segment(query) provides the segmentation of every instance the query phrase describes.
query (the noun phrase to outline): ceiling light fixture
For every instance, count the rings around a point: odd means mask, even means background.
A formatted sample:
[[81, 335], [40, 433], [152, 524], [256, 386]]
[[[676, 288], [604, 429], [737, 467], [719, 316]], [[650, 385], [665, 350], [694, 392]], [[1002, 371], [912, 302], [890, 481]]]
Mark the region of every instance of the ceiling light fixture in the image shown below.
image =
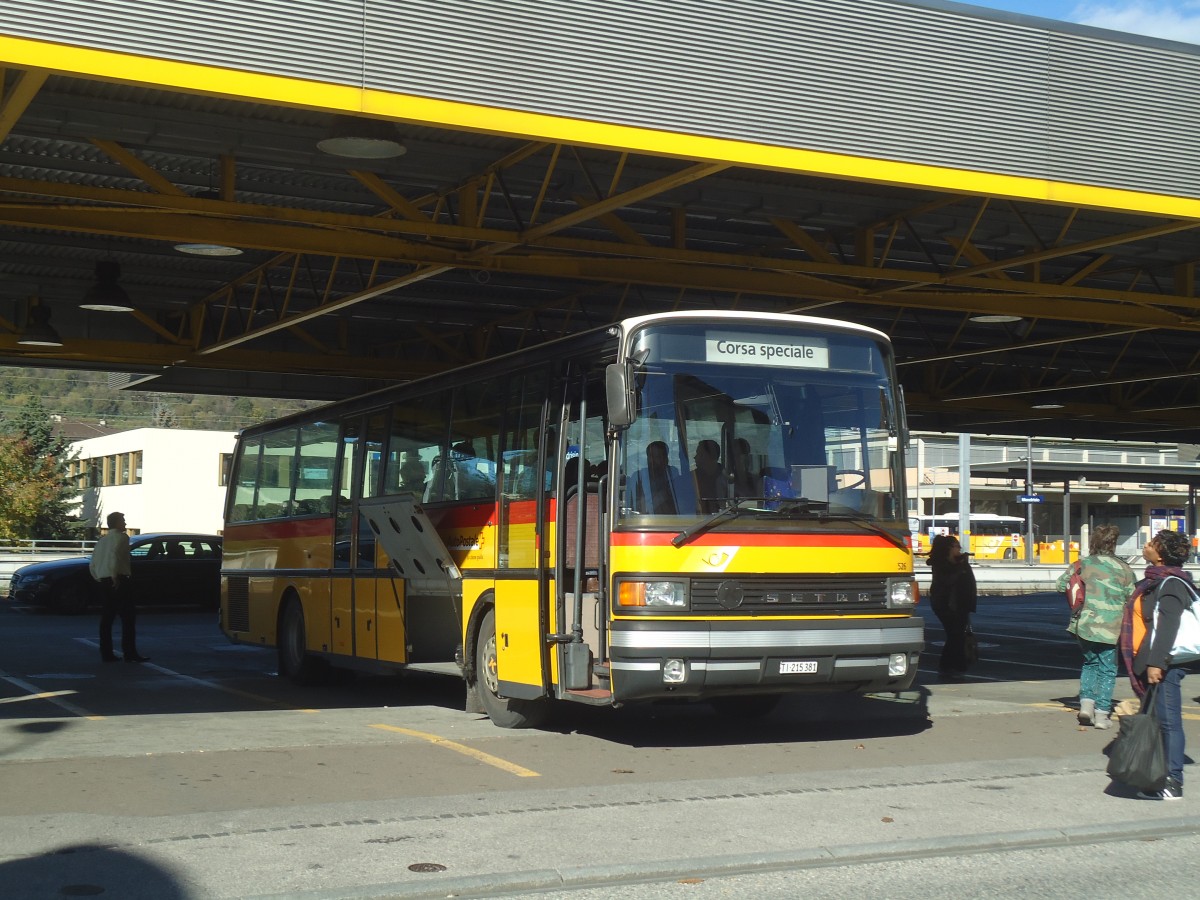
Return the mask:
[[118, 284], [121, 274], [121, 265], [114, 260], [107, 259], [98, 261], [95, 268], [96, 282], [83, 297], [79, 304], [80, 308], [105, 312], [129, 312], [135, 310], [128, 295]]
[[242, 255], [243, 251], [239, 248], [224, 245], [207, 243], [182, 243], [174, 245], [174, 249], [179, 252], [191, 255], [214, 257], [228, 257]]
[[400, 141], [399, 133], [392, 123], [366, 118], [344, 116], [336, 118], [328, 136], [317, 142], [317, 148], [326, 153], [337, 156], [360, 159], [384, 159], [397, 157], [406, 154], [406, 148]]
[[1012, 323], [1022, 321], [1022, 317], [1008, 314], [980, 314], [969, 317], [972, 322], [984, 324], [995, 324]]
[[1032, 405], [1030, 409], [1040, 410], [1063, 409], [1065, 404], [1049, 401]]
[[62, 347], [63, 343], [56, 330], [49, 324], [50, 314], [49, 308], [42, 305], [38, 299], [34, 298], [29, 303], [27, 310], [27, 317], [26, 326], [18, 338], [17, 343], [23, 346], [54, 347]]
[[[229, 257], [242, 255], [243, 251], [239, 248], [221, 244], [205, 242], [185, 242], [174, 245], [174, 249], [178, 252], [191, 255], [210, 257]], [[212, 200], [222, 200], [221, 192], [211, 189], [198, 192], [195, 196], [197, 199]]]

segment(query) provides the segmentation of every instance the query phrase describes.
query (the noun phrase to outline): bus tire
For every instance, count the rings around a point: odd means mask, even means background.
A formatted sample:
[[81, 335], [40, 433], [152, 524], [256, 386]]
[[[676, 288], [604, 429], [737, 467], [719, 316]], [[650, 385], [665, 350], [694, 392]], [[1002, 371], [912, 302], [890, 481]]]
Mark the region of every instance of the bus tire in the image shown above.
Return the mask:
[[720, 717], [741, 720], [761, 719], [767, 716], [777, 707], [781, 699], [781, 695], [775, 694], [757, 694], [744, 696], [723, 696], [710, 698], [708, 702]]
[[277, 640], [278, 668], [279, 675], [288, 678], [298, 684], [313, 684], [320, 675], [320, 662], [307, 652], [306, 641], [306, 630], [302, 606], [297, 598], [292, 597], [287, 600], [281, 614]]
[[478, 696], [485, 712], [496, 726], [504, 728], [523, 728], [536, 727], [546, 720], [548, 712], [547, 700], [528, 700], [505, 698], [499, 694], [497, 649], [494, 611], [489, 609], [482, 619], [476, 641], [476, 684]]
[[1017, 555], [1015, 548], [1005, 548], [1004, 555], [1004, 559], [1009, 560], [1015, 560]]

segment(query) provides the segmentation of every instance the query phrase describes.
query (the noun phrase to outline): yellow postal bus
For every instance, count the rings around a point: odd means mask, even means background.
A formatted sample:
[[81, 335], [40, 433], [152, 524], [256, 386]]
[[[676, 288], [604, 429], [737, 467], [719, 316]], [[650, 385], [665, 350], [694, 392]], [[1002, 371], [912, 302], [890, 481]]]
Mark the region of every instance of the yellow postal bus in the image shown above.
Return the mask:
[[305, 682], [331, 666], [377, 671], [453, 660], [466, 683], [467, 706], [506, 728], [537, 724], [556, 701], [609, 706], [670, 698], [704, 700], [732, 714], [763, 713], [790, 691], [901, 691], [912, 684], [923, 643], [905, 507], [904, 412], [886, 336], [855, 324], [800, 316], [704, 311], [641, 316], [536, 348], [248, 429], [240, 435], [227, 498], [220, 627], [234, 641], [278, 648], [279, 673]]
[[[1024, 559], [1026, 520], [1020, 517], [994, 514], [972, 513], [970, 517], [970, 535], [968, 552], [978, 559], [996, 560], [1003, 559]], [[959, 536], [959, 513], [948, 513], [934, 516], [925, 515], [910, 517], [914, 554], [927, 556], [932, 537], [942, 534]]]

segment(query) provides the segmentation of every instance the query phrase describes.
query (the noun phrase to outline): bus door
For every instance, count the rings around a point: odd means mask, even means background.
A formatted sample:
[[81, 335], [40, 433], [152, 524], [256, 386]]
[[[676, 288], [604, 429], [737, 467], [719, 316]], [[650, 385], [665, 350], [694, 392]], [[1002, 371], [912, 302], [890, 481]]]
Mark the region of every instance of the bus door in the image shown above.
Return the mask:
[[[363, 500], [378, 495], [382, 485], [384, 459], [383, 451], [388, 429], [387, 413], [379, 412], [368, 416], [358, 454], [360, 471], [356, 475], [353, 495], [355, 499], [351, 588], [354, 656], [366, 659], [386, 659], [396, 662], [405, 662], [402, 618], [399, 606], [399, 598], [386, 577], [381, 578], [381, 564], [374, 531], [360, 508]], [[388, 624], [388, 643], [382, 644], [384, 619]], [[396, 642], [397, 625], [400, 633]]]
[[333, 570], [331, 582], [331, 653], [354, 655], [354, 574], [357, 564], [357, 545], [358, 525], [355, 500], [361, 479], [360, 461], [363, 423], [358, 416], [344, 421], [341, 428], [338, 473], [334, 483], [334, 501]]
[[382, 452], [387, 433], [386, 413], [376, 413], [365, 419], [357, 416], [349, 418], [342, 424], [339, 474], [336, 482], [333, 574], [331, 588], [331, 652], [369, 659], [379, 658], [379, 627], [377, 605], [377, 553], [374, 531], [359, 510], [361, 499], [378, 493], [382, 475]]
[[606, 661], [606, 616], [602, 570], [608, 552], [603, 504], [607, 479], [603, 384], [597, 379], [584, 376], [571, 379], [559, 444], [560, 477], [556, 480], [557, 490], [554, 561], [555, 622], [559, 623], [556, 639], [560, 691], [607, 690], [608, 684], [595, 685], [592, 680], [594, 664]]
[[[459, 625], [462, 620], [462, 575], [432, 522], [413, 494], [403, 494], [364, 499], [358, 505], [362, 527], [370, 531], [379, 550], [386, 555], [388, 571], [376, 579], [379, 629], [378, 647], [380, 660], [399, 661], [395, 657], [403, 652], [407, 662], [439, 662], [452, 660], [459, 643]], [[393, 602], [403, 607], [403, 614], [396, 621], [389, 610]], [[411, 642], [413, 649], [393, 647], [398, 638]]]
[[542, 696], [550, 685], [550, 650], [545, 638], [552, 630], [550, 607], [552, 565], [551, 548], [547, 545], [548, 495], [554, 477], [557, 429], [550, 420], [550, 370], [546, 365], [513, 374], [507, 381], [497, 508], [497, 575], [494, 588], [494, 611], [497, 641], [497, 676], [507, 697], [530, 699]]

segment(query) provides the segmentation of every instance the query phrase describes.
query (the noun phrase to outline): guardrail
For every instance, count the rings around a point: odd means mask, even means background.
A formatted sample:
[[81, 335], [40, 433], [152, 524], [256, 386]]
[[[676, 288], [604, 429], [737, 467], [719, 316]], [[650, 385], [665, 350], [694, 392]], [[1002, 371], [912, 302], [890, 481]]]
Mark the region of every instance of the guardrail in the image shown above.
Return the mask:
[[10, 579], [13, 572], [20, 567], [33, 563], [57, 559], [90, 555], [96, 541], [88, 540], [28, 540], [0, 546], [0, 595], [7, 596]]

